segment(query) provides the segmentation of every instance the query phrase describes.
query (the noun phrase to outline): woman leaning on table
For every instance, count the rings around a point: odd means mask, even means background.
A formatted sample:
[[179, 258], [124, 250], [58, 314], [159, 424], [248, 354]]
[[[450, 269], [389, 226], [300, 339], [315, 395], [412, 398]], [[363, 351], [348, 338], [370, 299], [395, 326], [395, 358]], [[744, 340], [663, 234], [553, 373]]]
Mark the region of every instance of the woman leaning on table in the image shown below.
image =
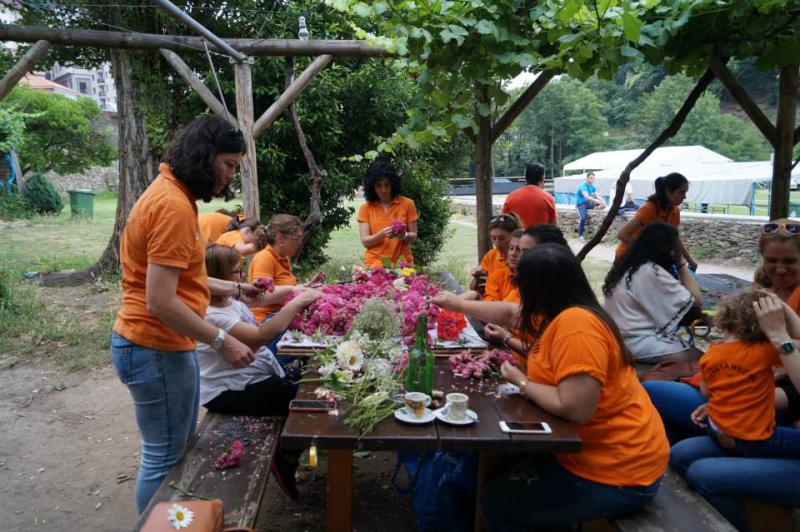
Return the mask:
[[569, 249], [557, 244], [542, 244], [524, 254], [517, 267], [521, 304], [465, 301], [449, 293], [440, 293], [432, 301], [444, 308], [473, 314], [487, 321], [506, 326], [522, 323], [522, 332], [539, 341], [535, 352], [528, 356], [528, 375], [507, 362], [500, 369], [508, 381], [519, 386], [524, 396], [549, 413], [568, 420], [584, 443], [580, 453], [531, 456], [516, 464], [506, 473], [489, 482], [480, 501], [482, 514], [490, 530], [526, 530], [532, 527], [555, 527], [633, 512], [645, 506], [655, 495], [668, 463], [669, 447], [660, 418], [636, 376], [632, 357], [626, 348], [615, 325], [599, 304], [577, 260]]
[[254, 354], [245, 344], [203, 320], [210, 294], [255, 296], [259, 291], [250, 285], [207, 278], [204, 260], [204, 243], [199, 233], [196, 200], [210, 201], [214, 197], [232, 197], [229, 187], [245, 148], [242, 133], [226, 121], [215, 117], [206, 117], [191, 122], [169, 148], [156, 178], [133, 206], [121, 239], [122, 303], [113, 328], [111, 344], [111, 358], [119, 377], [131, 394], [142, 443], [141, 459], [136, 487], [137, 510], [141, 513], [172, 465], [180, 460], [184, 447], [194, 431], [198, 412], [199, 376], [195, 350], [197, 340], [216, 346], [233, 367], [244, 367], [253, 361]]
[[[377, 159], [369, 165], [363, 183], [364, 196], [366, 201], [359, 209], [357, 217], [361, 243], [366, 249], [364, 257], [364, 265], [373, 268], [383, 267], [382, 258], [386, 258], [394, 264], [401, 260], [413, 265], [413, 258], [410, 246], [417, 238], [417, 224], [418, 216], [413, 200], [401, 195], [401, 179], [393, 164], [389, 160]], [[405, 230], [397, 233], [392, 230], [391, 222], [402, 222], [405, 226]]]

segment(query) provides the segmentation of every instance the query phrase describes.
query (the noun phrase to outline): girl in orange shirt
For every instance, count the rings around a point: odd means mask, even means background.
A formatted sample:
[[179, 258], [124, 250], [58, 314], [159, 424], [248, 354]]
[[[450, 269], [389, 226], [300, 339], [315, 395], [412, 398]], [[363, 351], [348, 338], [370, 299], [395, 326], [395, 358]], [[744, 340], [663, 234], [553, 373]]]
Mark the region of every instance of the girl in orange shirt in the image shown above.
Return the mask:
[[[366, 201], [359, 209], [357, 218], [361, 243], [366, 249], [364, 257], [364, 265], [373, 268], [383, 268], [382, 259], [388, 259], [393, 265], [402, 260], [409, 264], [414, 264], [410, 245], [417, 239], [417, 225], [418, 215], [413, 201], [401, 195], [401, 179], [393, 164], [389, 160], [379, 159], [369, 164], [363, 184], [364, 196]], [[405, 226], [401, 229], [393, 229], [392, 224]]]
[[263, 233], [264, 229], [259, 229], [260, 223], [258, 219], [254, 217], [249, 217], [242, 219], [235, 217], [230, 220], [226, 228], [226, 232], [221, 235], [215, 243], [234, 248], [238, 252], [241, 257], [252, 255], [260, 249], [258, 246], [259, 236]]
[[570, 421], [583, 443], [580, 453], [531, 456], [485, 485], [480, 504], [481, 512], [489, 530], [522, 530], [530, 528], [560, 527], [595, 519], [632, 513], [648, 504], [656, 494], [669, 459], [669, 447], [661, 420], [636, 376], [631, 355], [626, 348], [615, 325], [599, 304], [580, 264], [568, 248], [555, 244], [542, 244], [525, 253], [517, 265], [521, 305], [501, 302], [474, 302], [443, 292], [433, 298], [434, 303], [444, 308], [472, 314], [501, 325], [522, 324], [522, 332], [538, 340], [538, 351], [528, 359], [528, 376], [506, 361], [501, 368], [504, 378], [520, 387], [522, 395], [549, 413]]
[[200, 234], [203, 240], [207, 243], [215, 243], [218, 238], [225, 232], [229, 230], [228, 226], [232, 218], [244, 219], [244, 217], [241, 213], [241, 208], [238, 207], [232, 211], [222, 208], [218, 209], [214, 212], [202, 214], [198, 216], [198, 221], [200, 230]]
[[[647, 201], [636, 213], [635, 217], [622, 226], [617, 234], [620, 241], [615, 253], [618, 258], [624, 253], [646, 225], [655, 222], [667, 223], [677, 227], [680, 222], [680, 211], [679, 207], [684, 201], [689, 188], [689, 183], [686, 177], [679, 173], [671, 173], [666, 176], [656, 178], [655, 183], [655, 193], [649, 197]], [[691, 270], [696, 270], [697, 264], [681, 241], [679, 240], [678, 244], [682, 255], [686, 260]]]
[[[523, 228], [515, 213], [507, 213], [491, 217], [489, 224], [489, 237], [494, 247], [483, 256], [479, 265], [470, 271], [471, 278], [470, 289], [461, 294], [464, 299], [481, 299], [484, 294], [489, 277], [497, 270], [507, 268], [507, 261], [512, 233]], [[500, 300], [504, 298], [497, 298], [495, 293], [495, 300]]]

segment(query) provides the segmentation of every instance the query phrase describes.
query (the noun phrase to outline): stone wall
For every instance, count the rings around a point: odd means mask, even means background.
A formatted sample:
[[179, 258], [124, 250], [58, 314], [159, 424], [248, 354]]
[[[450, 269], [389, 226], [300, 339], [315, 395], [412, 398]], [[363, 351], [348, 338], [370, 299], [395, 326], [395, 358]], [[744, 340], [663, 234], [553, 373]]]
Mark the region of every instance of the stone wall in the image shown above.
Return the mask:
[[60, 193], [65, 194], [68, 190], [79, 189], [88, 189], [98, 193], [110, 190], [117, 190], [118, 186], [119, 174], [116, 162], [115, 165], [110, 167], [92, 167], [81, 173], [61, 175], [53, 172], [48, 172], [46, 176]]
[[[681, 238], [696, 260], [710, 260], [732, 265], [751, 266], [759, 263], [758, 245], [761, 226], [765, 219], [757, 218], [749, 220], [744, 217], [729, 217], [711, 214], [707, 215], [683, 214], [680, 227]], [[568, 239], [576, 238], [578, 222], [577, 210], [573, 208], [558, 209], [558, 224]], [[619, 242], [615, 235], [626, 220], [617, 216], [602, 242], [607, 245], [614, 246]], [[591, 237], [602, 222], [605, 212], [591, 212], [586, 226], [586, 236]], [[457, 202], [453, 204], [454, 211], [471, 216], [475, 216], [475, 204]], [[494, 212], [499, 213], [500, 205], [494, 205]]]

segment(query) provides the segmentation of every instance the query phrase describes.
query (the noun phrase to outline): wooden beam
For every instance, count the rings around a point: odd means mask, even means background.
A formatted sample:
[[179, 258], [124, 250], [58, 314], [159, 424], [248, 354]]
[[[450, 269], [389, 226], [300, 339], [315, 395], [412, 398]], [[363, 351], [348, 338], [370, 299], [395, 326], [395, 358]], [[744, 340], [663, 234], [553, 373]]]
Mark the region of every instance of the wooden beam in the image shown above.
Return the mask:
[[734, 75], [718, 55], [712, 54], [708, 61], [709, 67], [714, 74], [721, 82], [772, 146], [776, 146], [777, 140], [777, 135], [776, 128], [764, 114], [759, 107], [736, 79]]
[[[194, 50], [199, 52], [204, 50], [202, 39], [198, 37], [92, 30], [83, 30], [34, 26], [0, 24], [0, 41], [35, 42], [39, 40], [46, 40], [55, 45], [126, 49], [146, 49], [157, 50], [162, 48], [178, 51]], [[298, 39], [222, 39], [235, 49], [250, 57], [259, 56], [318, 56], [326, 54], [336, 57], [395, 57], [379, 47], [370, 45], [363, 41], [351, 40], [314, 40], [302, 41]], [[208, 43], [209, 50], [222, 53], [220, 49], [212, 43]]]
[[249, 61], [236, 62], [234, 66], [235, 74], [237, 112], [239, 127], [243, 134], [246, 145], [246, 152], [242, 159], [242, 173], [241, 182], [243, 198], [243, 209], [246, 216], [259, 218], [259, 198], [257, 164], [256, 150], [253, 132], [253, 102], [251, 69]]
[[50, 46], [50, 43], [44, 40], [39, 40], [28, 50], [0, 81], [0, 101], [11, 91], [25, 74], [30, 71], [37, 61], [46, 53]]
[[500, 136], [535, 98], [554, 76], [556, 72], [548, 71], [542, 71], [539, 75], [533, 82], [519, 97], [499, 120], [495, 124], [492, 129], [491, 138], [493, 144]]
[[258, 138], [269, 125], [292, 103], [303, 89], [310, 83], [313, 78], [333, 60], [333, 56], [329, 55], [322, 55], [314, 60], [280, 96], [261, 116], [255, 123], [253, 133], [255, 138]]
[[798, 65], [788, 65], [781, 68], [779, 86], [779, 96], [777, 114], [777, 142], [775, 146], [770, 204], [770, 219], [788, 218], [790, 193], [790, 183], [794, 142], [795, 120], [797, 105], [798, 75]]
[[[476, 211], [476, 218], [478, 233], [478, 257], [482, 257], [492, 246], [489, 236], [489, 221], [493, 215], [492, 192], [493, 169], [492, 162], [492, 148], [493, 144], [491, 138], [493, 128], [491, 115], [483, 116], [475, 109], [475, 119], [479, 129], [476, 138], [474, 155], [475, 169]], [[478, 101], [489, 104], [491, 100], [486, 86], [477, 86], [476, 91]]]
[[247, 59], [246, 55], [234, 49], [227, 43], [220, 38], [185, 12], [168, 0], [152, 0], [157, 4], [169, 15], [201, 35], [214, 44], [226, 54], [238, 61], [243, 61]]
[[800, 126], [799, 126], [795, 129], [794, 134], [794, 144], [797, 144], [799, 141], [800, 143]]
[[231, 122], [234, 126], [238, 127], [238, 122], [226, 109], [222, 103], [220, 102], [191, 69], [175, 52], [165, 49], [161, 49], [160, 52], [165, 58], [175, 69], [178, 73], [193, 89], [214, 114]]

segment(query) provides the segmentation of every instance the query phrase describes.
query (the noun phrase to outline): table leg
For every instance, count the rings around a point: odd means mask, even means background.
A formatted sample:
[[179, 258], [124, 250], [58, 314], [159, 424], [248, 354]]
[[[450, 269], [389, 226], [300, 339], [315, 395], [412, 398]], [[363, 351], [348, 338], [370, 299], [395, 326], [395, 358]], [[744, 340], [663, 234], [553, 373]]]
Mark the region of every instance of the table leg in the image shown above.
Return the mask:
[[500, 467], [502, 455], [500, 453], [486, 452], [480, 452], [479, 455], [475, 509], [475, 523], [474, 528], [475, 532], [483, 532], [485, 528], [480, 512], [480, 500], [482, 489], [487, 482], [495, 476]]
[[351, 519], [352, 515], [352, 500], [353, 452], [349, 449], [330, 449], [328, 453], [328, 469], [327, 473], [328, 483], [326, 518], [326, 531], [331, 532], [350, 532], [352, 528]]

